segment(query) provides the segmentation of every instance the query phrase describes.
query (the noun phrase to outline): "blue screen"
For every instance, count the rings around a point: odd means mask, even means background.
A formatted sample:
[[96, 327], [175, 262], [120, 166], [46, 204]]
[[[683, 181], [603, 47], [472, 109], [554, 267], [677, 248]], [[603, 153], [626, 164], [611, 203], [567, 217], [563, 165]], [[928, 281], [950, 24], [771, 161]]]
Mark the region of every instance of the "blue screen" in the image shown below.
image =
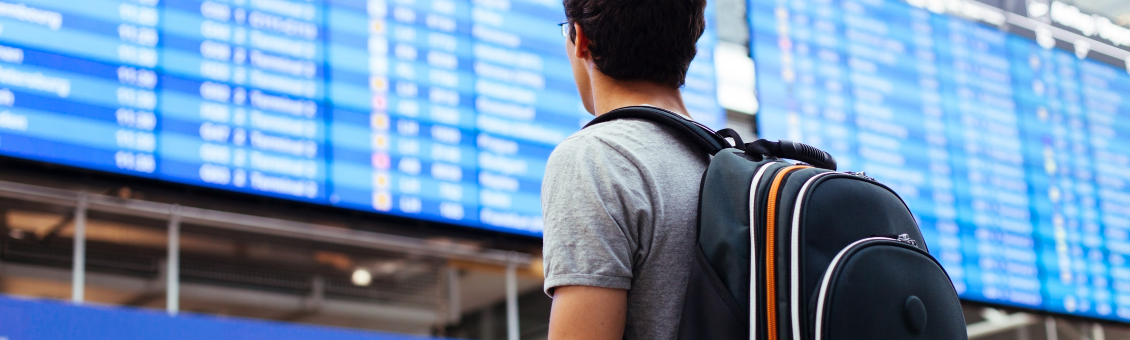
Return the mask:
[[50, 340], [82, 339], [89, 340], [198, 339], [223, 340], [304, 340], [310, 339], [333, 340], [425, 340], [434, 338], [294, 324], [182, 313], [175, 317], [159, 311], [102, 306], [78, 306], [57, 301], [22, 299], [0, 295], [0, 330], [0, 339], [16, 340], [27, 339]]
[[[125, 0], [28, 0], [19, 5], [0, 3], [0, 154], [215, 188], [532, 235], [541, 235], [540, 183], [550, 150], [590, 119], [579, 100], [558, 24], [564, 17], [561, 1], [551, 0]], [[691, 114], [710, 127], [722, 127], [725, 115], [715, 100], [712, 50], [716, 40], [712, 28], [702, 38], [683, 93]]]
[[751, 0], [752, 54], [758, 67], [759, 129], [763, 138], [803, 141], [833, 153], [843, 171], [863, 171], [899, 192], [915, 214], [933, 255], [944, 265], [962, 299], [1130, 322], [1130, 236], [1130, 123], [1117, 116], [1130, 114], [1130, 75], [1124, 70], [1061, 50], [1042, 48], [1033, 40], [964, 19], [934, 13], [894, 0]]

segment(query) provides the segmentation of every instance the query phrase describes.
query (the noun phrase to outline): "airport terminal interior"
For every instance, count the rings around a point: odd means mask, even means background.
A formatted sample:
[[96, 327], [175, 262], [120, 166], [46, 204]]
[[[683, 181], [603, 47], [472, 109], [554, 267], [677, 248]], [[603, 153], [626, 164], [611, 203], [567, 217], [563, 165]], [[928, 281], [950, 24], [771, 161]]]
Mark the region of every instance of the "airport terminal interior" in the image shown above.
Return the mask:
[[[565, 19], [563, 4], [555, 0], [0, 0], [0, 340], [181, 338], [239, 339], [274, 333], [273, 339], [547, 339], [551, 299], [543, 290], [541, 183], [552, 148], [592, 119], [580, 101], [558, 23]], [[945, 268], [961, 300], [970, 339], [1005, 340], [1130, 339], [1130, 119], [1130, 0], [707, 0], [705, 30], [681, 93], [693, 119], [712, 129], [733, 128], [749, 141], [759, 138], [801, 141], [834, 154], [842, 171], [862, 171], [896, 191], [912, 211], [934, 258]]]

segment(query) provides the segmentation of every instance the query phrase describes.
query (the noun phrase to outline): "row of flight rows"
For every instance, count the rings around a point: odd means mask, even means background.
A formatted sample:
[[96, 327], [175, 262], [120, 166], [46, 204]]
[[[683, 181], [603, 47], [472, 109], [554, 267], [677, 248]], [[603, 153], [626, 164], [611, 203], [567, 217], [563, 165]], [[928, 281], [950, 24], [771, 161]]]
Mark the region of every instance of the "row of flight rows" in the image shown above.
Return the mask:
[[1106, 318], [1130, 319], [1130, 271], [1125, 258], [1130, 255], [1130, 193], [1124, 183], [1130, 176], [1123, 166], [1129, 162], [1130, 126], [1114, 118], [1130, 109], [1119, 93], [1130, 93], [1130, 77], [1122, 70], [1039, 44], [1030, 39], [964, 19], [938, 14], [898, 1], [789, 1], [759, 0], [752, 3], [750, 15], [754, 33], [753, 55], [758, 62], [762, 107], [758, 120], [766, 137], [805, 140], [832, 150], [846, 170], [861, 170], [891, 186], [904, 197], [919, 221], [933, 254], [944, 264], [962, 298]]
[[[10, 107], [0, 113], [0, 153], [66, 164], [267, 195], [536, 234], [540, 233], [540, 180], [549, 151], [588, 119], [576, 94], [555, 18], [562, 16], [559, 3], [494, 0], [409, 0], [323, 3], [280, 0], [222, 1], [93, 1], [76, 6], [57, 1], [37, 0], [17, 8], [0, 6], [0, 85], [0, 104]], [[706, 123], [717, 127], [723, 114], [713, 99], [712, 31], [705, 34], [684, 90], [688, 106]]]

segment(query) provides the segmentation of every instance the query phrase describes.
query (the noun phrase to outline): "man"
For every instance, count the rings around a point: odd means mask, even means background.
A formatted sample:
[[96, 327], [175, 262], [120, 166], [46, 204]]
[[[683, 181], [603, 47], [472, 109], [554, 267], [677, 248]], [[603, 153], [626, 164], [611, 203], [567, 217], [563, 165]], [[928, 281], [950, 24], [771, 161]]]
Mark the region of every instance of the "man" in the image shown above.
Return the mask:
[[[708, 161], [706, 155], [668, 128], [643, 120], [618, 120], [590, 126], [565, 140], [550, 156], [543, 185], [545, 290], [553, 299], [548, 339], [675, 339], [695, 243], [699, 183]], [[704, 30], [704, 0], [564, 0], [567, 20], [563, 33], [577, 86], [587, 112], [599, 115], [618, 108], [645, 105], [660, 108], [690, 118], [679, 93], [690, 63], [696, 53], [695, 43]]]

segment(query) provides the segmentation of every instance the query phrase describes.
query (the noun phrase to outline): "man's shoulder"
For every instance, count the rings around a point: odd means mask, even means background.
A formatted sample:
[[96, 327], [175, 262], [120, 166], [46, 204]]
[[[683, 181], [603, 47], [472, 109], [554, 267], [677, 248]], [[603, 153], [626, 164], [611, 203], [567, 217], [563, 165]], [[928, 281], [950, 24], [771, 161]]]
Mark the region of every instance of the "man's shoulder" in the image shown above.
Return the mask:
[[594, 125], [581, 130], [567, 138], [555, 148], [554, 154], [578, 152], [584, 153], [601, 152], [616, 152], [628, 158], [633, 158], [653, 154], [671, 154], [672, 152], [689, 151], [684, 140], [673, 131], [657, 123], [641, 119], [620, 119]]

